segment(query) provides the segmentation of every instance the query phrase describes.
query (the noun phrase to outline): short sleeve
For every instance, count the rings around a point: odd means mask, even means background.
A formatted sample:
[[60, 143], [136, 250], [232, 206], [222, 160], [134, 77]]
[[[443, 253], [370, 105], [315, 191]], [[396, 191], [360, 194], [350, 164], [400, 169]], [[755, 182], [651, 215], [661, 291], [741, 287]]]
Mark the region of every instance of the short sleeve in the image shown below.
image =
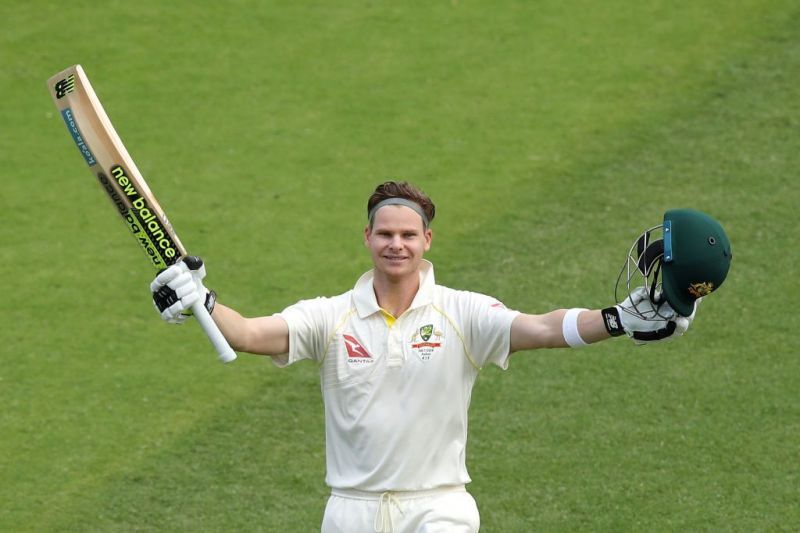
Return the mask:
[[320, 362], [324, 354], [326, 341], [330, 327], [328, 326], [331, 304], [328, 298], [316, 298], [314, 299], [301, 301], [288, 307], [276, 315], [286, 321], [289, 329], [289, 353], [278, 357], [273, 357], [273, 361], [277, 366], [282, 367], [292, 364], [303, 359], [309, 359]]
[[467, 297], [465, 313], [466, 322], [464, 326], [465, 341], [472, 356], [479, 367], [492, 363], [504, 369], [508, 368], [508, 360], [510, 353], [510, 342], [511, 324], [520, 312], [507, 309], [504, 304], [492, 297], [476, 293], [467, 293]]

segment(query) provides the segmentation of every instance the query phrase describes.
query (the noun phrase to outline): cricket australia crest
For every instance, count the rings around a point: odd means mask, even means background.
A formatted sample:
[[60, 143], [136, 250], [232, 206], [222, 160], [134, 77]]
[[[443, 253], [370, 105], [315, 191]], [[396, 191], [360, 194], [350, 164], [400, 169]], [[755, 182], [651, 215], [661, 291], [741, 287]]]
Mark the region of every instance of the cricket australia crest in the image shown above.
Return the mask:
[[415, 330], [411, 338], [411, 350], [424, 362], [429, 361], [433, 355], [442, 349], [443, 345], [444, 334], [432, 324], [426, 324]]
[[703, 282], [701, 283], [693, 283], [689, 285], [688, 291], [693, 297], [698, 298], [703, 297], [711, 293], [714, 289], [714, 284], [710, 282]]

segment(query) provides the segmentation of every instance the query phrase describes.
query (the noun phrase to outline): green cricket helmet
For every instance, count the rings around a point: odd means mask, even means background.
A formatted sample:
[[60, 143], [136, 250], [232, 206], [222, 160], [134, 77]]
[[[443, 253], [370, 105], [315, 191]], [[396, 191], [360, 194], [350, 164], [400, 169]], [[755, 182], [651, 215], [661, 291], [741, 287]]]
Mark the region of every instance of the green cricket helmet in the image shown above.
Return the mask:
[[[615, 291], [617, 298], [623, 276], [628, 294], [637, 287], [643, 285], [649, 289], [651, 301], [661, 305], [666, 301], [672, 309], [680, 315], [689, 316], [693, 313], [696, 300], [709, 294], [720, 287], [729, 272], [732, 255], [730, 242], [720, 223], [703, 212], [690, 209], [673, 209], [664, 213], [663, 224], [649, 229], [639, 236], [630, 250], [626, 264], [620, 273]], [[660, 230], [660, 238], [652, 236]]]

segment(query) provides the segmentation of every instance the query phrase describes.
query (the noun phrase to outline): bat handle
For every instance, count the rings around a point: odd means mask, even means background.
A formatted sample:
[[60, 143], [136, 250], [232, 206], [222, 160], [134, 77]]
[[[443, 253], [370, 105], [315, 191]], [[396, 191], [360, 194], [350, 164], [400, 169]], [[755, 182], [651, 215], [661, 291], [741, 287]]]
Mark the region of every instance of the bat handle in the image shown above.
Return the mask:
[[195, 316], [217, 352], [221, 361], [227, 363], [235, 360], [237, 357], [236, 353], [232, 350], [227, 341], [210, 315], [202, 301], [198, 301], [192, 307]]

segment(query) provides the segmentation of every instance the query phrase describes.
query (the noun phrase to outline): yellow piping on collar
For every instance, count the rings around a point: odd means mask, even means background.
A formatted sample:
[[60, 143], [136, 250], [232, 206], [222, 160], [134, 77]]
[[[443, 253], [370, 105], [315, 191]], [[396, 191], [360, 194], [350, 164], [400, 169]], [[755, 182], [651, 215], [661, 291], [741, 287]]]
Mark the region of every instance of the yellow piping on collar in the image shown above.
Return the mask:
[[388, 327], [391, 328], [395, 323], [397, 319], [392, 314], [385, 310], [381, 308], [380, 311]]

